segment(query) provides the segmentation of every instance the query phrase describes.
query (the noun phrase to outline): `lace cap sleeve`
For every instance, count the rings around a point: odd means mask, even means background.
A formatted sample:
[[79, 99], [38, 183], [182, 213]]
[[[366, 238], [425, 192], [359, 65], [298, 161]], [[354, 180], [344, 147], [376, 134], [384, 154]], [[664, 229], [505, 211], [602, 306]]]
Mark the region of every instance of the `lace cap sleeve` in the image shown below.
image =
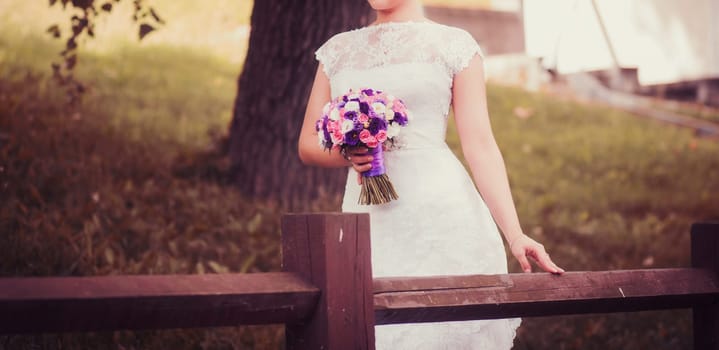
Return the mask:
[[339, 33], [329, 39], [318, 48], [315, 52], [315, 57], [323, 66], [324, 73], [330, 78], [334, 72], [336, 67], [336, 63], [339, 56], [339, 46], [337, 42], [339, 39]]
[[453, 32], [451, 36], [447, 41], [446, 53], [447, 57], [446, 57], [448, 68], [452, 76], [458, 73], [468, 66], [472, 58], [476, 55], [478, 55], [484, 59], [484, 54], [481, 48], [474, 38], [465, 30], [457, 28], [453, 28]]

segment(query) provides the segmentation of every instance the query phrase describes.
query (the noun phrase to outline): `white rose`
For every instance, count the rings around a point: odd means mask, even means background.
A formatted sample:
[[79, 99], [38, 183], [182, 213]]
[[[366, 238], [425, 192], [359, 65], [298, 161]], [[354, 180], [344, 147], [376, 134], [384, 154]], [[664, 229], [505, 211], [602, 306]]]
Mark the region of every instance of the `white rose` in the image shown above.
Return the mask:
[[337, 109], [333, 109], [328, 117], [332, 120], [336, 121], [340, 119], [339, 111]]
[[387, 109], [385, 112], [385, 119], [388, 121], [392, 121], [394, 118], [394, 111], [391, 109]]
[[360, 105], [359, 107], [359, 102], [355, 101], [350, 101], [346, 103], [344, 107], [345, 109], [345, 111], [359, 111]]
[[372, 104], [372, 108], [375, 112], [376, 114], [381, 116], [384, 115], [387, 109], [385, 105], [384, 104], [379, 102], [376, 102]]
[[328, 103], [324, 105], [322, 112], [325, 115], [327, 115], [328, 111], [329, 113], [330, 105], [332, 104]]
[[341, 132], [344, 134], [354, 129], [354, 122], [351, 120], [344, 120], [341, 125]]
[[319, 145], [323, 147], [326, 140], [324, 136], [324, 133], [321, 129], [318, 133], [318, 137]]
[[396, 136], [400, 133], [400, 125], [399, 125], [395, 123], [392, 123], [388, 125], [387, 133], [387, 137], [390, 138], [392, 138]]
[[348, 96], [348, 100], [357, 99], [361, 98], [359, 97], [361, 96], [357, 93], [353, 93], [349, 95]]

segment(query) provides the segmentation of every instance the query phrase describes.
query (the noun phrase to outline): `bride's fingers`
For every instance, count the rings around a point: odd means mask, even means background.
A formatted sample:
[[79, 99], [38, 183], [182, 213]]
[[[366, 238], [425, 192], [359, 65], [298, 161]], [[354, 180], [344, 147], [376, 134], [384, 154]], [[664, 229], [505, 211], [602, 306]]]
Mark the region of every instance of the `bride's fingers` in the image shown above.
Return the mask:
[[357, 173], [357, 181], [358, 185], [362, 185], [362, 175], [359, 173]]
[[350, 148], [348, 149], [348, 153], [351, 155], [363, 156], [364, 155], [368, 152], [368, 149], [363, 147], [359, 147], [355, 148]]
[[551, 273], [560, 274], [564, 272], [564, 270], [558, 267], [551, 259], [547, 253], [542, 251], [533, 256], [532, 257], [542, 269], [546, 271]]
[[349, 159], [352, 163], [357, 164], [364, 164], [369, 163], [373, 160], [373, 156], [363, 155], [357, 155], [353, 154], [349, 156]]
[[519, 262], [522, 269], [525, 273], [531, 272], [531, 265], [528, 260], [526, 255], [522, 254], [522, 255], [515, 256]]
[[363, 153], [359, 153], [363, 150], [361, 149], [354, 149], [350, 151], [348, 159], [352, 164], [353, 168], [359, 173], [365, 172], [373, 168], [370, 162], [374, 159], [372, 156], [366, 155], [366, 148]]
[[370, 170], [372, 167], [370, 163], [362, 163], [364, 164], [353, 163], [353, 167], [358, 173], [362, 173]]
[[564, 270], [564, 269], [558, 266], [550, 259], [549, 262], [554, 269], [555, 272], [553, 272], [557, 274], [561, 274], [567, 271]]

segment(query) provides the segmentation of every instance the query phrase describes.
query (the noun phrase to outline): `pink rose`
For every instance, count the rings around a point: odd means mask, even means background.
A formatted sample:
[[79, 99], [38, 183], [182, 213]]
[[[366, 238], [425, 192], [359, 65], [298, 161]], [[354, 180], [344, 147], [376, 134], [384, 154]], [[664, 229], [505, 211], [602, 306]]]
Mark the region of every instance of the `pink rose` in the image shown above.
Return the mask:
[[367, 97], [366, 102], [370, 104], [377, 102], [383, 102], [384, 104], [384, 100], [382, 96], [382, 95], [375, 94], [375, 95]]
[[333, 143], [337, 144], [341, 143], [344, 139], [344, 137], [343, 133], [339, 130], [335, 130], [331, 135], [332, 141]]
[[370, 130], [364, 129], [359, 133], [359, 138], [361, 142], [366, 143], [368, 143], [371, 139], [375, 139], [374, 138], [369, 131]]
[[393, 111], [398, 112], [404, 114], [406, 114], [406, 106], [397, 99], [395, 99], [392, 107]]
[[379, 130], [375, 136], [377, 141], [381, 143], [386, 141], [387, 139], [387, 132], [384, 130]]
[[358, 118], [361, 123], [365, 123], [369, 121], [369, 117], [365, 114], [361, 113]]
[[378, 146], [378, 142], [376, 138], [372, 136], [370, 136], [370, 138], [367, 142], [363, 142], [368, 146], [366, 147], [375, 148]]
[[339, 127], [338, 122], [330, 120], [327, 124], [327, 128], [328, 132], [332, 133], [339, 129]]

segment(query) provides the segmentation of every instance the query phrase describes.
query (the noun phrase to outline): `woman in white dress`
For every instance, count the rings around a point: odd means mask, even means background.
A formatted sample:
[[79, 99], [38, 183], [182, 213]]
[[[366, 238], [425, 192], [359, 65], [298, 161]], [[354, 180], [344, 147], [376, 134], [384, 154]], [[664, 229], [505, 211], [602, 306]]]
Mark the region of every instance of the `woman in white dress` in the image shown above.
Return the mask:
[[[545, 271], [561, 275], [564, 271], [552, 262], [542, 245], [525, 235], [521, 229], [511, 195], [503, 159], [492, 134], [486, 103], [482, 50], [467, 31], [426, 20], [420, 0], [368, 0], [376, 12], [376, 21], [365, 27], [337, 34], [324, 43], [315, 53], [319, 64], [308, 103], [299, 141], [299, 155], [306, 164], [328, 167], [349, 167], [342, 208], [344, 212], [370, 212], [372, 267], [374, 277], [485, 274], [507, 273], [506, 258], [497, 225], [501, 229], [513, 255], [526, 273], [531, 271], [530, 258]], [[371, 158], [364, 149], [355, 149], [346, 154], [325, 151], [318, 146], [315, 124], [325, 103], [349, 90], [363, 87], [381, 90], [402, 99], [414, 117], [400, 132], [398, 146], [383, 152], [386, 171], [400, 198], [387, 204], [365, 206], [357, 204], [361, 180], [359, 173], [369, 170]], [[377, 349], [510, 349], [520, 319], [489, 320], [414, 324], [384, 325], [375, 327]], [[452, 105], [464, 155], [473, 175], [474, 182], [445, 143], [447, 116]]]

